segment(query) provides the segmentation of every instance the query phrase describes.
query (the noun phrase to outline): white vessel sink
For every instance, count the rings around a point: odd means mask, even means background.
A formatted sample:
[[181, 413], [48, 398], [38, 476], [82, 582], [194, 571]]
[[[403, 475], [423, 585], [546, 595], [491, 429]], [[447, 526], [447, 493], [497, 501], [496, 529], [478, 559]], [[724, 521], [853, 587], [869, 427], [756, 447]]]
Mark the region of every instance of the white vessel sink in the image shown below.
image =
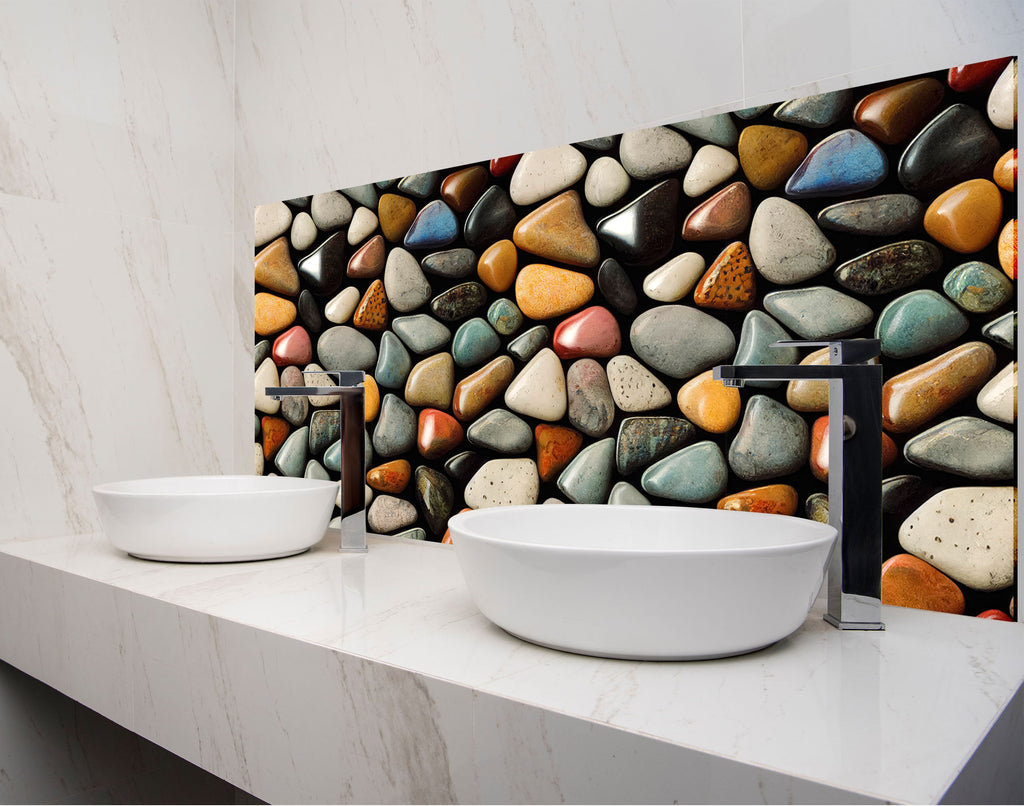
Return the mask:
[[722, 657], [755, 651], [786, 637], [802, 625], [819, 590], [837, 532], [831, 526], [803, 519], [777, 515], [681, 507], [582, 505], [538, 506], [491, 507], [459, 514], [450, 519], [451, 538], [471, 594], [484, 616], [511, 634], [551, 648], [604, 657], [652, 660], [690, 660]]
[[188, 476], [115, 482], [98, 485], [93, 490], [105, 534], [116, 547], [143, 559], [200, 563], [271, 559], [303, 552], [323, 538], [332, 513], [338, 490], [337, 482], [314, 479], [263, 476]]

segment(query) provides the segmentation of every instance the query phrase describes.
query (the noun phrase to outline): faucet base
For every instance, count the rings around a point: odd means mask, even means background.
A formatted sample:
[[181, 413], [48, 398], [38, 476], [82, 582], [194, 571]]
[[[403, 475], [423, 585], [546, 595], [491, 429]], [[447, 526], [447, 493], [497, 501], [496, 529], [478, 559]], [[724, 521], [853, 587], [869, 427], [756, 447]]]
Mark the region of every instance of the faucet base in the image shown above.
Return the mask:
[[845, 630], [884, 631], [886, 628], [884, 623], [880, 622], [862, 622], [842, 621], [828, 614], [824, 614], [823, 618], [826, 622], [838, 629]]

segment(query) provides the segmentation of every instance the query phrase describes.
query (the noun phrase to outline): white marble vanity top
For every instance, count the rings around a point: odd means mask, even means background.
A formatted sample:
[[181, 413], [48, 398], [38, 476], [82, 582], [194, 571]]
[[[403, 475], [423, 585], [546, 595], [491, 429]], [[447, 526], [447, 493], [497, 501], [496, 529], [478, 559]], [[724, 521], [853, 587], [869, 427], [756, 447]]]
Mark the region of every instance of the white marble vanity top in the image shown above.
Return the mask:
[[266, 800], [329, 802], [601, 802], [894, 801], [921, 802], [1020, 793], [1024, 739], [1024, 630], [1020, 625], [885, 607], [886, 632], [840, 632], [826, 625], [816, 610], [797, 633], [764, 651], [726, 660], [661, 663], [602, 660], [540, 648], [511, 637], [485, 620], [470, 600], [451, 546], [373, 537], [366, 555], [340, 555], [330, 537], [307, 554], [274, 561], [217, 565], [162, 564], [130, 558], [96, 535], [0, 543], [0, 657], [105, 715]]

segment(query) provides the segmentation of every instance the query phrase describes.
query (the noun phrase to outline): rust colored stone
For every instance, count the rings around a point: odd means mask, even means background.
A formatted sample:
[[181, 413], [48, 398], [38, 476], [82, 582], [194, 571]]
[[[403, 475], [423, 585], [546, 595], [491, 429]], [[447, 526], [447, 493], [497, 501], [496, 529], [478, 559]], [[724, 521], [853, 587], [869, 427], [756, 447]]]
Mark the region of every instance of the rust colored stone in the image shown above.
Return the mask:
[[412, 475], [412, 469], [410, 463], [404, 459], [398, 459], [377, 466], [368, 471], [366, 481], [371, 488], [382, 493], [396, 495], [401, 494], [407, 487]]
[[798, 131], [780, 127], [760, 125], [752, 125], [743, 129], [738, 142], [738, 153], [741, 166], [750, 184], [760, 190], [772, 190], [783, 184], [800, 164], [809, 151], [806, 137]]
[[415, 202], [400, 195], [387, 193], [380, 197], [378, 205], [378, 216], [382, 232], [387, 240], [396, 243], [402, 242], [417, 213]]
[[445, 412], [431, 408], [426, 408], [420, 412], [418, 421], [417, 446], [420, 453], [426, 460], [442, 459], [460, 445], [463, 439], [463, 428], [455, 418]]
[[271, 462], [278, 451], [285, 441], [290, 432], [289, 424], [283, 418], [274, 416], [265, 416], [261, 418], [262, 440], [265, 462]]
[[375, 278], [383, 271], [386, 261], [386, 250], [384, 238], [380, 235], [376, 235], [353, 253], [348, 263], [346, 272], [348, 277], [355, 279], [362, 279]]
[[499, 158], [495, 158], [490, 161], [489, 169], [492, 176], [499, 177], [509, 174], [513, 171], [523, 154], [517, 154]]
[[927, 208], [924, 219], [924, 226], [929, 235], [944, 245], [958, 252], [967, 253], [979, 251], [989, 244], [996, 236], [999, 231], [1002, 213], [1002, 199], [1000, 191], [993, 182], [985, 179], [973, 179], [959, 184], [941, 194]]
[[756, 292], [755, 268], [747, 246], [743, 242], [738, 241], [727, 246], [708, 269], [694, 290], [694, 300], [697, 306], [721, 310], [746, 311], [754, 306]]
[[443, 200], [457, 213], [467, 213], [486, 188], [489, 182], [488, 171], [482, 166], [476, 165], [458, 170], [446, 176], [441, 185], [440, 192]]
[[942, 83], [933, 78], [919, 78], [884, 88], [868, 94], [855, 107], [853, 115], [854, 122], [865, 134], [882, 143], [893, 145], [908, 139], [923, 127], [931, 118], [943, 99], [944, 89]]
[[881, 586], [883, 604], [963, 615], [965, 608], [964, 595], [958, 586], [947, 576], [926, 562], [910, 554], [898, 554], [883, 563]]
[[535, 320], [543, 320], [563, 315], [572, 311], [587, 303], [592, 298], [594, 291], [594, 282], [588, 275], [543, 264], [530, 264], [523, 268], [516, 277], [515, 288], [516, 303], [524, 315]]
[[[829, 437], [828, 432], [829, 416], [825, 416], [817, 418], [812, 427], [809, 463], [812, 473], [819, 481], [827, 482], [829, 475]], [[886, 468], [898, 458], [899, 452], [898, 446], [888, 434], [882, 433], [882, 467]]]
[[997, 359], [992, 348], [983, 342], [974, 341], [960, 345], [933, 359], [893, 377], [884, 383], [882, 407], [883, 427], [891, 433], [905, 433], [915, 430], [979, 389], [991, 375]]
[[514, 363], [510, 356], [500, 356], [461, 380], [455, 387], [452, 403], [452, 411], [457, 419], [464, 422], [474, 420], [496, 399], [503, 394], [511, 381], [514, 373]]
[[749, 188], [745, 182], [739, 181], [727, 186], [697, 206], [689, 213], [684, 221], [682, 232], [683, 239], [692, 241], [727, 240], [737, 237], [745, 231], [751, 220], [751, 198]]
[[736, 511], [745, 511], [785, 515], [791, 516], [796, 514], [799, 498], [796, 489], [789, 485], [783, 484], [773, 484], [746, 490], [726, 496], [719, 500], [717, 504], [717, 509]]
[[255, 283], [272, 291], [291, 296], [298, 295], [300, 287], [298, 274], [291, 259], [287, 236], [281, 236], [269, 244], [255, 256]]
[[387, 299], [383, 283], [380, 279], [376, 279], [370, 286], [362, 298], [353, 316], [353, 325], [358, 329], [373, 331], [382, 331], [388, 326], [388, 312]]
[[[451, 531], [449, 527], [445, 532], [441, 540], [441, 544], [452, 544]], [[472, 511], [467, 507], [460, 510], [460, 513], [465, 512]]]
[[570, 427], [545, 424], [538, 424], [534, 430], [537, 453], [537, 466], [541, 482], [553, 481], [577, 454], [582, 446], [583, 435]]
[[503, 239], [489, 246], [481, 255], [478, 261], [477, 271], [481, 281], [489, 288], [497, 293], [503, 293], [511, 287], [515, 279], [518, 263], [518, 253], [514, 244], [511, 240]]
[[295, 304], [278, 296], [269, 293], [261, 292], [255, 295], [255, 314], [254, 329], [256, 333], [262, 336], [267, 336], [284, 330], [293, 324], [296, 318], [297, 312]]
[[998, 246], [999, 261], [1002, 269], [1011, 279], [1016, 279], [1017, 259], [1017, 219], [1011, 219], [1004, 227], [999, 237]]
[[958, 92], [964, 92], [980, 88], [995, 82], [1013, 57], [1003, 57], [996, 59], [963, 65], [950, 68], [947, 75], [947, 82], [952, 89]]
[[993, 178], [996, 184], [1001, 188], [1012, 193], [1015, 189], [1017, 174], [1017, 149], [1014, 148], [1009, 150], [1001, 156], [997, 162], [993, 171]]
[[585, 220], [581, 200], [576, 190], [569, 190], [560, 194], [523, 217], [516, 226], [513, 233], [513, 241], [518, 248], [543, 258], [575, 266], [590, 268], [597, 266], [600, 259], [600, 249], [596, 236]]
[[700, 429], [713, 433], [725, 433], [734, 427], [739, 419], [741, 411], [741, 397], [738, 388], [727, 387], [720, 381], [712, 378], [712, 370], [707, 370], [693, 378], [681, 387], [677, 395], [677, 403], [682, 414]]

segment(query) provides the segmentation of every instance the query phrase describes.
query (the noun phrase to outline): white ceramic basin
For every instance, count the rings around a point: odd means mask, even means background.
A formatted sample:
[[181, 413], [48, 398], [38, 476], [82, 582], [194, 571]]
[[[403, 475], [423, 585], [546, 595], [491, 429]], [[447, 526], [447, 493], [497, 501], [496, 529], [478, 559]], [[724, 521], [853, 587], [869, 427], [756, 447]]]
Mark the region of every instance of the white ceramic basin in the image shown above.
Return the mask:
[[821, 585], [836, 532], [831, 526], [795, 517], [683, 507], [580, 505], [540, 505], [490, 508], [461, 513], [450, 519], [451, 537], [470, 592], [484, 616], [509, 633], [540, 645], [587, 655], [648, 660], [687, 660], [723, 657], [757, 650], [784, 638], [802, 625]]
[[183, 562], [223, 562], [268, 559], [287, 556], [307, 550], [322, 538], [330, 520], [338, 490], [337, 482], [305, 478], [246, 476], [188, 476], [115, 482], [95, 486], [93, 491], [105, 533], [115, 546], [139, 558]]

